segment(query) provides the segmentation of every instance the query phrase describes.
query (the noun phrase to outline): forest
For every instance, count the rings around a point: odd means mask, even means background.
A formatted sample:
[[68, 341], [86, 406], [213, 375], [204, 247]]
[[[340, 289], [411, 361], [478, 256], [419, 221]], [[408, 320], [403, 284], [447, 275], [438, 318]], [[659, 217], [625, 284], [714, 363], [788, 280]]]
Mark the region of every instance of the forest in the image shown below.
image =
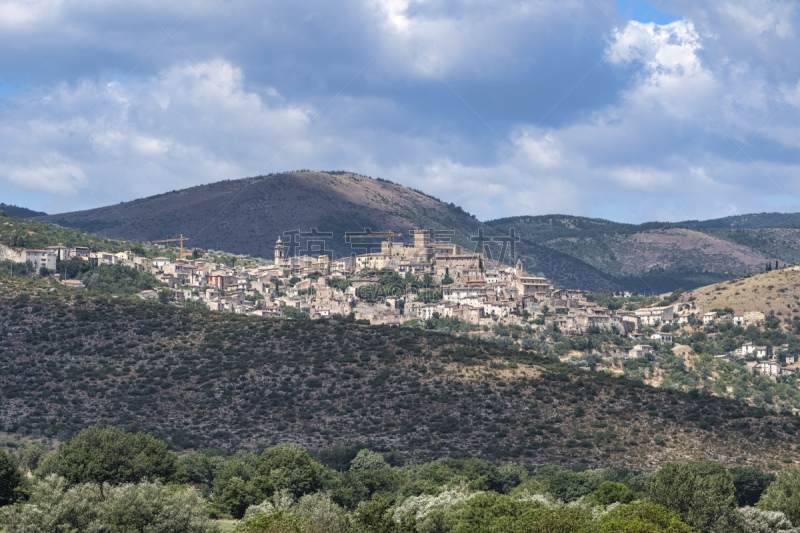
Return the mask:
[[666, 464], [650, 474], [627, 468], [578, 468], [510, 462], [503, 464], [472, 457], [447, 457], [421, 464], [406, 463], [398, 452], [379, 453], [363, 445], [343, 446], [312, 453], [301, 444], [286, 442], [253, 451], [240, 449], [231, 455], [211, 448], [176, 454], [164, 442], [146, 433], [112, 427], [91, 426], [51, 451], [40, 445], [22, 446], [12, 453], [0, 452], [0, 522], [8, 533], [36, 531], [73, 531], [266, 532], [349, 533], [654, 532], [762, 533], [799, 531], [793, 524], [800, 524], [800, 468], [787, 468], [774, 473], [744, 466], [726, 467], [710, 460]]

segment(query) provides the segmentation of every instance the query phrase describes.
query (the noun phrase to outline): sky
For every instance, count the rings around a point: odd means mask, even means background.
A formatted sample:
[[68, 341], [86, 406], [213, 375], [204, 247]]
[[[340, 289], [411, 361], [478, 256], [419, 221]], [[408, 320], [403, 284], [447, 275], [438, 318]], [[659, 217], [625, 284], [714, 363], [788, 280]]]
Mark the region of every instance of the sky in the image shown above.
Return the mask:
[[0, 201], [55, 213], [108, 205], [205, 183], [300, 169], [347, 170], [413, 187], [460, 206], [484, 220], [508, 216], [561, 213], [632, 222], [702, 219], [764, 211], [800, 212], [800, 19], [798, 0], [490, 0], [307, 0], [303, 2], [269, 0], [0, 0]]

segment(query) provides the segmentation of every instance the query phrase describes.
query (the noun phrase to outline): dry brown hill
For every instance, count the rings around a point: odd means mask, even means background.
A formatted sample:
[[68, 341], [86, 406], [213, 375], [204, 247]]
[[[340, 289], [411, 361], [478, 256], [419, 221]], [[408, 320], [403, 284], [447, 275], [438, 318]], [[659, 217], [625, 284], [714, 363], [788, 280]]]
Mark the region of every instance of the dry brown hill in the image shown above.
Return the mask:
[[768, 314], [772, 311], [785, 318], [791, 318], [800, 313], [800, 267], [789, 267], [745, 277], [734, 278], [727, 281], [699, 288], [684, 294], [680, 300], [694, 302], [700, 312], [707, 312], [713, 309], [723, 309], [727, 307], [743, 312], [758, 311]]

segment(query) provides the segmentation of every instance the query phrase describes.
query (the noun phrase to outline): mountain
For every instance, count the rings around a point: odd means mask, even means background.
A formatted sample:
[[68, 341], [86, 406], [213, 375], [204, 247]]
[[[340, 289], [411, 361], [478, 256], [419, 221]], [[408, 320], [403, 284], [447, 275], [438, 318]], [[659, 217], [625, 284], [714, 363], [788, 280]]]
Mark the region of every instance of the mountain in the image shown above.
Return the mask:
[[319, 250], [321, 242], [338, 257], [367, 251], [363, 248], [354, 248], [345, 240], [345, 232], [392, 231], [403, 234], [407, 240], [409, 231], [420, 227], [452, 231], [452, 241], [475, 251], [479, 234], [491, 242], [488, 251], [497, 259], [501, 249], [496, 239], [508, 235], [512, 228], [521, 240], [515, 248], [528, 272], [548, 277], [553, 283], [567, 288], [625, 290], [647, 293], [668, 293], [680, 288], [691, 289], [762, 269], [768, 261], [800, 262], [800, 214], [765, 213], [678, 223], [653, 222], [635, 225], [567, 215], [523, 216], [481, 222], [457, 206], [443, 202], [424, 193], [383, 180], [346, 172], [315, 172], [301, 171], [212, 183], [92, 210], [43, 216], [41, 220], [110, 237], [149, 240], [189, 236], [191, 246], [271, 258], [276, 238], [288, 231], [311, 233], [312, 229], [333, 234], [330, 238], [300, 237], [298, 252]]
[[[308, 233], [313, 229], [332, 234], [332, 238], [300, 237], [298, 252], [318, 250], [320, 241], [337, 257], [366, 252], [364, 248], [353, 248], [345, 239], [345, 232], [363, 233], [368, 229], [373, 232], [392, 231], [402, 234], [407, 242], [410, 230], [422, 227], [452, 232], [452, 241], [474, 250], [478, 243], [473, 239], [482, 233], [486, 239], [501, 238], [502, 233], [476, 219], [453, 204], [447, 204], [423, 193], [386, 181], [344, 172], [294, 172], [219, 182], [91, 210], [45, 216], [39, 220], [107, 236], [148, 241], [176, 237], [181, 234], [191, 237], [188, 245], [271, 258], [277, 238], [292, 230]], [[622, 285], [594, 267], [559, 251], [539, 246], [535, 242], [518, 245], [517, 251], [522, 257], [526, 270], [544, 275], [563, 286], [588, 289], [621, 289]], [[488, 249], [497, 259], [501, 248], [495, 243]]]
[[800, 215], [761, 214], [727, 218], [703, 222], [624, 224], [598, 219], [561, 215], [513, 217], [486, 222], [501, 233], [513, 227], [524, 242], [557, 251], [594, 267], [628, 289], [644, 293], [665, 293], [681, 288], [690, 289], [724, 280], [733, 276], [762, 270], [767, 262], [778, 260], [784, 263], [800, 262]]
[[589, 373], [525, 352], [504, 349], [495, 344], [429, 331], [330, 320], [312, 321], [271, 320], [239, 315], [201, 312], [121, 298], [102, 298], [31, 280], [0, 278], [0, 427], [9, 432], [65, 438], [92, 424], [140, 427], [168, 440], [176, 448], [215, 446], [232, 449], [294, 440], [316, 450], [364, 442], [377, 449], [396, 449], [408, 459], [420, 461], [448, 455], [474, 455], [540, 464], [628, 466], [651, 471], [667, 460], [710, 459], [731, 465], [741, 461], [763, 466], [768, 461], [791, 460], [794, 436], [800, 428], [797, 417], [772, 413], [721, 398], [658, 389], [601, 372]]
[[48, 215], [44, 212], [36, 211], [26, 208], [8, 204], [0, 203], [0, 211], [4, 211], [8, 216], [13, 217], [23, 218], [23, 219], [36, 217], [39, 216], [44, 216]]

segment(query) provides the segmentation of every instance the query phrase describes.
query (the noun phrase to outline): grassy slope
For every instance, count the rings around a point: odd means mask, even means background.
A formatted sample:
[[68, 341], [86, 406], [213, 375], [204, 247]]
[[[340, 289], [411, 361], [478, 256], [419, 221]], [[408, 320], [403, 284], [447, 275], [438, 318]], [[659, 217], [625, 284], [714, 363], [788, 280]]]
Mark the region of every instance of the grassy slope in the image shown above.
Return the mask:
[[791, 439], [800, 426], [795, 418], [774, 416], [718, 398], [692, 396], [655, 389], [603, 374], [585, 374], [563, 365], [483, 343], [415, 330], [318, 322], [273, 321], [232, 315], [190, 312], [177, 308], [119, 299], [98, 299], [31, 282], [0, 280], [0, 394], [0, 424], [14, 432], [40, 432], [64, 438], [91, 423], [128, 425], [133, 423], [171, 439], [177, 447], [205, 445], [251, 447], [292, 439], [318, 449], [361, 441], [386, 449], [396, 449], [416, 460], [461, 453], [542, 463], [628, 465], [650, 470], [667, 460], [683, 460], [689, 457], [758, 464], [788, 456]]
[[762, 273], [747, 277], [736, 278], [720, 283], [699, 288], [686, 293], [681, 297], [681, 301], [688, 301], [691, 297], [699, 310], [703, 312], [730, 307], [737, 311], [760, 311], [766, 314], [773, 310], [784, 318], [789, 318], [800, 313], [800, 270], [791, 267]]

